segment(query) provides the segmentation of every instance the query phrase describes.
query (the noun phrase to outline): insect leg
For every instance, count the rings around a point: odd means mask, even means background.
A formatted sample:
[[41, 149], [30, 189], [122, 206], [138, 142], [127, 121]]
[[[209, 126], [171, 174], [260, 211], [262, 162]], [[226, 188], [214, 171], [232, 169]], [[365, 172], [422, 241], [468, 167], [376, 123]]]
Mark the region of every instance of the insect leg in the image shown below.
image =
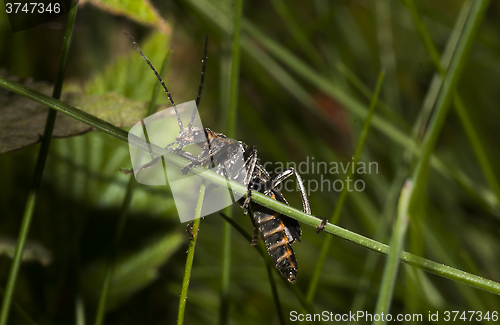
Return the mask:
[[322, 220], [321, 223], [315, 228], [317, 229], [316, 233], [318, 233], [325, 230], [323, 229], [325, 228], [328, 221], [328, 219], [323, 217], [321, 217], [317, 216]]
[[182, 174], [187, 174], [194, 166], [203, 165], [207, 165], [211, 162], [212, 162], [213, 157], [217, 154], [222, 150], [226, 148], [225, 145], [219, 145], [211, 146], [208, 143], [208, 147], [202, 151], [200, 155], [195, 159], [192, 159], [192, 162], [182, 169]]
[[182, 174], [185, 175], [195, 166], [207, 164], [211, 161], [212, 155], [212, 154], [209, 149], [204, 149], [198, 157], [195, 156], [188, 152], [181, 151], [184, 153], [182, 154], [178, 153], [180, 155], [190, 160], [192, 161], [185, 167], [181, 170]]
[[149, 60], [144, 54], [141, 50], [134, 38], [126, 31], [123, 32], [131, 39], [133, 45], [147, 63], [151, 69], [154, 73], [161, 84], [168, 97], [168, 98], [174, 109], [177, 117], [178, 123], [181, 132], [183, 129], [183, 125], [178, 111], [176, 105], [171, 96], [164, 82], [152, 64]]
[[247, 166], [247, 171], [243, 184], [248, 186], [250, 182], [254, 172], [257, 161], [257, 150], [255, 146], [253, 146], [249, 149], [251, 153], [247, 160], [245, 162], [245, 166]]
[[294, 168], [289, 168], [276, 176], [271, 182], [270, 188], [267, 188], [264, 194], [268, 194], [272, 190], [276, 188], [282, 182], [293, 174], [296, 176], [299, 189], [302, 200], [304, 212], [308, 214], [311, 214], [310, 206], [307, 197], [304, 185], [302, 179], [299, 175]]
[[203, 85], [204, 81], [206, 64], [207, 58], [207, 50], [208, 40], [208, 36], [205, 37], [204, 57], [202, 62], [202, 66], [201, 81], [199, 87], [198, 95], [196, 101], [196, 106], [199, 106], [199, 102], [200, 102]]
[[[144, 169], [147, 169], [151, 167], [157, 163], [159, 161], [160, 157], [156, 157], [150, 162], [140, 167], [136, 174], [136, 175], [140, 174], [138, 173]], [[121, 168], [120, 171], [127, 175], [133, 173], [133, 170], [129, 169], [127, 169]]]
[[255, 146], [253, 146], [248, 150], [252, 151], [249, 157], [245, 163], [245, 166], [248, 166], [247, 172], [243, 184], [248, 187], [247, 188], [248, 192], [247, 193], [247, 197], [246, 197], [242, 206], [243, 211], [243, 215], [248, 213], [248, 209], [251, 199], [252, 193], [251, 182], [257, 161], [257, 150]]
[[191, 242], [194, 238], [194, 235], [192, 231], [193, 231], [194, 220], [192, 221], [190, 221], [187, 226], [186, 231], [188, 234]]
[[251, 245], [254, 246], [258, 244], [258, 237], [259, 229], [256, 223], [253, 212], [250, 207], [250, 209], [247, 210], [250, 212], [250, 215], [253, 227], [253, 234], [252, 238]]
[[193, 111], [188, 127], [188, 136], [191, 136], [194, 120], [201, 98], [201, 97], [203, 86], [205, 76], [205, 72], [207, 57], [207, 52], [208, 36], [205, 37], [204, 57], [202, 61], [202, 66], [201, 79], [199, 87], [198, 94], [196, 101], [196, 105]]

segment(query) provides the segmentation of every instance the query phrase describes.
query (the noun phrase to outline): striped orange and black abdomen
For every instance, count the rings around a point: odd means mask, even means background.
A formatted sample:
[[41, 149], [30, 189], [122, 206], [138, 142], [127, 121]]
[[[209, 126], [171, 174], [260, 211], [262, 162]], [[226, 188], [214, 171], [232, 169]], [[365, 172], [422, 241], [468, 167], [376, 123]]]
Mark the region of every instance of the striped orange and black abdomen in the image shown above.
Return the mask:
[[269, 214], [261, 212], [254, 212], [254, 217], [262, 238], [266, 246], [268, 253], [271, 257], [276, 267], [287, 280], [291, 282], [295, 281], [298, 269], [297, 266], [297, 262], [292, 248], [290, 244], [290, 241], [286, 235], [285, 228], [283, 221], [279, 219], [279, 214]]
[[[283, 220], [283, 216], [276, 212], [260, 206], [254, 210], [254, 221], [258, 228], [267, 249], [268, 253], [271, 257], [276, 267], [285, 278], [290, 282], [294, 282], [296, 278], [298, 270], [297, 263], [291, 244], [295, 239], [286, 225]], [[275, 198], [272, 192], [270, 196], [275, 199]]]

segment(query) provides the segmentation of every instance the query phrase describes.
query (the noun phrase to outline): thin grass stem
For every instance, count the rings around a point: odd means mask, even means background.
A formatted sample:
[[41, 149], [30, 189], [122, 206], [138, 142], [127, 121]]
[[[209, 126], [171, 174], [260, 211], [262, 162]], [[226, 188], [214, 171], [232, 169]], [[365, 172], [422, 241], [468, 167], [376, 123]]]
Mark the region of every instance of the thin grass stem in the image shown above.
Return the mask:
[[[407, 227], [410, 220], [410, 215], [405, 214], [408, 210], [409, 201], [413, 189], [411, 182], [406, 182], [402, 190], [398, 207], [398, 215], [393, 228], [393, 233], [390, 242], [390, 246], [391, 248], [386, 263], [380, 287], [379, 294], [375, 310], [376, 314], [388, 313], [391, 305], [395, 284], [400, 263], [399, 259], [403, 246]], [[374, 324], [382, 324], [386, 322], [379, 318], [379, 321], [375, 321]]]
[[[26, 204], [21, 227], [12, 264], [9, 273], [7, 284], [3, 298], [2, 305], [0, 312], [0, 325], [6, 325], [7, 323], [14, 292], [25, 246], [32, 220], [41, 181], [49, 149], [57, 111], [51, 109], [48, 114], [36, 164], [35, 171]], [[75, 4], [69, 13], [61, 53], [57, 75], [52, 96], [55, 99], [59, 99], [65, 74], [76, 16], [78, 6]]]
[[[122, 235], [125, 227], [126, 221], [136, 182], [134, 177], [130, 177], [126, 190], [125, 196], [119, 214], [116, 232], [114, 240], [113, 249], [109, 257], [104, 280], [99, 299], [98, 307], [95, 321], [95, 325], [99, 325], [103, 324], [106, 310], [106, 304], [110, 289], [117, 258]], [[160, 87], [160, 83], [155, 83], [152, 94], [152, 97], [145, 117], [149, 116], [153, 114]], [[169, 56], [172, 51], [168, 51], [163, 61], [159, 74], [160, 76], [164, 74]]]
[[[355, 166], [357, 163], [361, 154], [376, 107], [381, 88], [384, 80], [385, 72], [381, 71], [379, 74], [376, 86], [371, 100], [369, 112], [364, 122], [362, 130], [351, 163]], [[314, 269], [314, 271], [308, 288], [307, 297], [308, 302], [312, 302], [317, 288], [318, 287], [322, 269], [327, 257], [333, 238], [328, 235], [323, 242], [319, 257]], [[333, 224], [337, 224], [340, 218], [341, 211], [348, 193], [347, 186], [345, 186], [338, 198], [337, 203], [330, 219]], [[352, 177], [352, 169], [349, 169], [345, 179], [346, 181]]]
[[184, 276], [183, 280], [178, 311], [177, 325], [182, 325], [184, 322], [184, 317], [187, 300], [187, 296], [189, 285], [194, 256], [195, 249], [199, 230], [200, 220], [201, 213], [205, 194], [205, 185], [203, 181], [200, 187], [200, 189], [198, 200], [196, 207], [195, 214], [195, 219], [193, 223], [192, 233], [193, 237], [190, 241], [185, 268]]
[[[229, 110], [222, 116], [227, 116], [226, 129], [226, 135], [230, 138], [234, 138], [235, 134], [237, 117], [239, 78], [240, 64], [241, 59], [240, 55], [241, 29], [241, 23], [243, 12], [243, 0], [237, 0], [234, 13], [234, 21], [233, 40], [231, 62], [230, 78], [229, 83], [230, 88], [229, 93], [229, 104], [224, 106]], [[231, 226], [227, 223], [223, 223], [222, 253], [221, 264], [222, 264], [221, 277], [221, 294], [219, 314], [219, 325], [227, 324], [229, 320], [230, 300], [230, 285], [231, 263]], [[229, 219], [232, 217], [232, 212], [231, 205], [224, 210]]]
[[[467, 110], [459, 94], [455, 91], [453, 100], [454, 106], [479, 163], [486, 179], [498, 202], [500, 202], [500, 187], [492, 167], [487, 157], [486, 152], [479, 137], [477, 132], [472, 123]], [[419, 35], [436, 68], [443, 78], [445, 79], [446, 71], [441, 61], [440, 55], [427, 30], [420, 15], [417, 10], [413, 0], [403, 0], [410, 13]]]

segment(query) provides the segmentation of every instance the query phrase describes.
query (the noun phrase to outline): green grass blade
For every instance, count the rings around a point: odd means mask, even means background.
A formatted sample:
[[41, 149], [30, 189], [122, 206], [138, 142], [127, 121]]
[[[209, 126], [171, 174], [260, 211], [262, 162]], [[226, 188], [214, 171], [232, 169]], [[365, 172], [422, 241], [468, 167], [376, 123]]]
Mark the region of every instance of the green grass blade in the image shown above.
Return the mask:
[[309, 38], [303, 27], [299, 23], [293, 14], [286, 2], [282, 0], [272, 0], [271, 2], [279, 15], [286, 25], [299, 47], [309, 58], [316, 66], [316, 67], [322, 71], [325, 71], [326, 66], [324, 61], [315, 49], [315, 47]]
[[266, 259], [266, 270], [267, 272], [273, 298], [275, 304], [279, 322], [282, 325], [286, 324], [285, 318], [283, 312], [281, 305], [277, 288], [276, 283], [273, 277], [273, 269], [275, 269], [274, 265], [273, 265], [269, 259]]
[[413, 0], [403, 0], [412, 18], [418, 33], [428, 52], [430, 56], [432, 61], [440, 73], [444, 76], [446, 72], [444, 68], [441, 63], [441, 59], [439, 53], [434, 45], [430, 35], [427, 30], [421, 16], [418, 12]]
[[[460, 96], [455, 92], [453, 100], [455, 108], [476, 156], [485, 177], [497, 199], [497, 202], [500, 202], [500, 187], [492, 167], [487, 157], [486, 152], [469, 116], [466, 108]], [[444, 79], [446, 72], [441, 62], [440, 55], [429, 34], [414, 4], [413, 0], [404, 0], [405, 4], [410, 12], [411, 15], [420, 37], [422, 40], [435, 66]]]
[[[368, 115], [364, 122], [362, 130], [355, 151], [352, 162], [353, 165], [356, 165], [358, 161], [362, 151], [375, 110], [385, 74], [385, 71], [380, 71], [374, 93], [372, 98]], [[334, 237], [328, 236], [323, 242], [322, 246], [309, 286], [307, 294], [307, 301], [312, 303], [320, 278], [322, 269], [327, 257], [333, 238]], [[337, 224], [340, 217], [341, 211], [348, 193], [347, 186], [345, 186], [338, 198], [337, 203], [330, 219], [333, 224]], [[346, 181], [352, 177], [352, 169], [349, 169], [345, 179]]]
[[[365, 98], [369, 100], [373, 97], [373, 93], [370, 88], [363, 83], [347, 65], [340, 61], [338, 61], [336, 65], [337, 68], [344, 76]], [[392, 121], [400, 128], [404, 131], [410, 133], [411, 129], [407, 122], [392, 110], [392, 108], [380, 98], [377, 105], [378, 110], [382, 113]]]
[[240, 54], [240, 44], [241, 26], [243, 7], [243, 0], [236, 0], [235, 16], [234, 33], [232, 53], [231, 74], [230, 88], [230, 103], [228, 115], [227, 128], [227, 137], [234, 138], [235, 134], [237, 115], [238, 90], [239, 86], [239, 79], [240, 63], [241, 59]]
[[85, 306], [83, 297], [79, 294], [75, 297], [75, 324], [78, 325], [84, 325], [86, 324], [85, 315]]
[[196, 218], [193, 222], [193, 226], [192, 231], [193, 237], [190, 241], [185, 268], [184, 276], [182, 284], [178, 313], [177, 324], [182, 325], [184, 321], [184, 316], [187, 299], [187, 296], [192, 267], [194, 258], [194, 254], [197, 240], [200, 222], [200, 218], [205, 194], [205, 184], [201, 183], [200, 190], [198, 200], [195, 213], [195, 218]]
[[[374, 312], [379, 315], [383, 313], [388, 313], [390, 308], [391, 303], [398, 270], [400, 262], [399, 257], [403, 247], [407, 227], [411, 217], [406, 212], [408, 211], [409, 201], [412, 191], [412, 186], [410, 182], [406, 182], [401, 192], [398, 211], [398, 215], [394, 225], [393, 232], [390, 243], [390, 247], [391, 247], [384, 271], [380, 288], [377, 304]], [[381, 320], [374, 322], [374, 324], [381, 324], [386, 323]]]
[[[224, 127], [226, 128], [226, 135], [230, 138], [234, 138], [235, 134], [237, 118], [239, 76], [241, 56], [240, 52], [241, 32], [241, 23], [243, 12], [243, 0], [237, 0], [235, 8], [234, 18], [233, 43], [232, 48], [231, 65], [229, 85], [230, 86], [229, 95], [229, 104], [223, 106], [227, 108], [227, 112], [222, 115], [227, 117]], [[232, 236], [231, 232], [232, 228], [228, 223], [223, 223], [222, 254], [221, 265], [222, 263], [221, 278], [221, 295], [219, 311], [219, 324], [227, 324], [229, 320], [230, 292], [231, 258], [231, 246]], [[230, 218], [232, 217], [232, 206], [228, 206], [225, 210], [226, 215]]]
[[[95, 322], [96, 325], [101, 325], [104, 319], [106, 308], [106, 304], [113, 275], [116, 264], [116, 260], [118, 253], [122, 235], [126, 222], [128, 211], [136, 183], [134, 177], [131, 177], [129, 181], [118, 219], [118, 223], [114, 241], [113, 249], [109, 258], [108, 267], [99, 299]], [[160, 83], [155, 83], [152, 94], [152, 97], [145, 117], [149, 116], [153, 114], [160, 87]], [[168, 51], [163, 61], [162, 66], [159, 72], [160, 76], [164, 74], [166, 67], [168, 58], [170, 55], [171, 51]]]
[[392, 26], [392, 10], [391, 6], [394, 1], [386, 0], [376, 0], [374, 3], [375, 9], [376, 31], [378, 48], [379, 62], [380, 65], [387, 73], [385, 86], [382, 91], [382, 96], [388, 103], [394, 112], [401, 113], [399, 90], [400, 89], [396, 75], [397, 75], [397, 62], [394, 50], [394, 44]]
[[[408, 172], [409, 168], [406, 164], [400, 164], [395, 176], [389, 189], [384, 205], [382, 213], [382, 220], [379, 222], [375, 231], [374, 239], [381, 242], [385, 241], [386, 235], [389, 229], [389, 225], [393, 216], [398, 202], [401, 186]], [[372, 282], [372, 276], [375, 272], [380, 255], [370, 252], [363, 266], [363, 274], [359, 281], [357, 293], [353, 300], [351, 310], [363, 310], [369, 294], [369, 289]], [[355, 322], [349, 322], [352, 324]]]
[[[0, 325], [6, 325], [21, 263], [23, 253], [33, 216], [33, 212], [36, 204], [37, 195], [41, 181], [46, 160], [47, 157], [56, 116], [56, 111], [50, 109], [46, 122], [44, 133], [37, 160], [32, 184], [29, 192], [19, 236], [12, 264], [10, 270], [0, 313]], [[78, 6], [74, 5], [69, 13], [66, 28], [56, 80], [53, 92], [53, 98], [57, 99], [60, 97], [64, 76], [66, 69], [70, 45]]]
[[464, 129], [472, 147], [486, 179], [497, 199], [497, 203], [500, 203], [500, 186], [490, 163], [484, 147], [474, 126], [471, 121], [468, 111], [463, 102], [460, 98], [458, 94], [455, 94], [454, 101], [454, 105]]
[[[15, 301], [13, 301], [12, 304], [13, 307], [16, 312], [19, 316], [23, 318], [24, 322], [27, 324], [33, 325], [36, 324], [31, 318], [27, 312]], [[0, 287], [0, 295], [4, 296], [5, 293], [4, 289]]]
[[489, 2], [488, 0], [474, 1], [456, 50], [453, 56], [448, 70], [439, 96], [436, 104], [436, 108], [429, 125], [421, 147], [421, 155], [412, 176], [412, 181], [415, 188], [418, 191], [424, 173], [422, 171], [427, 165], [442, 126], [445, 120], [454, 89], [459, 79], [472, 45], [474, 41], [474, 37], [480, 25]]
[[[368, 112], [368, 108], [345, 91], [334, 84], [328, 79], [320, 75], [294, 55], [283, 46], [273, 40], [247, 20], [243, 19], [242, 28], [268, 51], [285, 65], [302, 78], [331, 96], [340, 102], [354, 115], [365, 119]], [[389, 114], [390, 121], [377, 115], [373, 117], [373, 127], [381, 132], [393, 141], [405, 148], [410, 148], [414, 153], [418, 152], [418, 147], [409, 134], [406, 127], [400, 128], [391, 124], [394, 123], [399, 124], [401, 119], [393, 120]], [[216, 25], [225, 33], [229, 33], [232, 28], [231, 22], [224, 12], [213, 2], [206, 0], [189, 0], [188, 3], [198, 12]], [[432, 156], [431, 165], [442, 174], [455, 180], [465, 189], [472, 194], [478, 191], [478, 186], [466, 175], [457, 173], [435, 156]], [[280, 68], [276, 74], [275, 70], [263, 65], [266, 70], [295, 97], [303, 103], [303, 98], [309, 99], [310, 95], [298, 97], [296, 91], [291, 91], [291, 86], [295, 90], [300, 89], [297, 82]], [[492, 202], [490, 190], [480, 189], [485, 194], [474, 196], [482, 204], [495, 209], [497, 204], [495, 196]], [[242, 45], [244, 50], [250, 54], [265, 53], [259, 50], [257, 46], [249, 41]], [[258, 64], [269, 63], [269, 58], [265, 60], [256, 60]], [[315, 107], [311, 102], [304, 103], [307, 108]], [[288, 75], [288, 78], [283, 78], [284, 73]]]
[[125, 131], [115, 126], [110, 123], [96, 117], [77, 108], [55, 99], [38, 92], [18, 83], [8, 80], [0, 75], [0, 86], [16, 93], [22, 95], [48, 107], [64, 114], [84, 123], [104, 132], [116, 138], [125, 142], [128, 142], [128, 133]]

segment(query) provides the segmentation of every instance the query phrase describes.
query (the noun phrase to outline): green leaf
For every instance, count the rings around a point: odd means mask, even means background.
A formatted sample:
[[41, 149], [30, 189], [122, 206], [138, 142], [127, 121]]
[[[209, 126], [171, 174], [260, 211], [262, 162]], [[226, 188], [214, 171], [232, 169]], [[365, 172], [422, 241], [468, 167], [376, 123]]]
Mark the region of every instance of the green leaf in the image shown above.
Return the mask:
[[163, 33], [168, 34], [171, 32], [171, 28], [151, 3], [147, 0], [80, 0], [81, 5], [88, 2], [102, 10], [114, 15], [119, 15], [124, 16], [139, 23], [153, 27], [157, 29]]
[[[45, 247], [39, 243], [31, 240], [27, 240], [26, 245], [23, 252], [22, 259], [23, 262], [29, 262], [36, 261], [40, 263], [44, 266], [48, 266], [52, 261], [53, 257], [51, 252]], [[13, 238], [1, 236], [0, 239], [0, 255], [6, 255], [13, 259], [15, 248], [16, 248], [17, 240]]]
[[[84, 90], [76, 84], [66, 83], [61, 100], [90, 114], [98, 117], [118, 127], [129, 126], [133, 125], [143, 118], [147, 110], [152, 88], [158, 81], [141, 56], [136, 52], [131, 43], [130, 52], [127, 56], [110, 63], [102, 73], [96, 75], [84, 86]], [[37, 143], [41, 140], [48, 111], [46, 107], [4, 89], [0, 89], [0, 143], [0, 153], [18, 150], [30, 145]], [[52, 137], [61, 138], [81, 134], [92, 130], [92, 128], [66, 116], [58, 114]], [[153, 64], [161, 61], [167, 51], [169, 37], [160, 33], [154, 33], [144, 42], [143, 49]], [[19, 82], [25, 86], [47, 95], [51, 94], [53, 86], [43, 82], [34, 82], [29, 79], [21, 81], [14, 77], [8, 79]], [[161, 110], [171, 105], [158, 105], [155, 110]], [[6, 75], [2, 70], [1, 75]]]
[[[4, 89], [0, 89], [0, 128], [0, 153], [17, 150], [39, 142], [43, 133], [45, 122], [49, 109], [43, 105], [34, 102], [26, 98], [15, 94]], [[106, 93], [95, 95], [84, 95], [82, 91], [78, 91], [72, 86], [66, 86], [72, 88], [72, 92], [63, 93], [62, 100], [91, 114], [109, 122], [118, 127], [129, 126], [133, 125], [143, 117], [148, 107], [148, 102], [129, 99], [116, 93]], [[55, 127], [53, 133], [53, 138], [62, 138], [81, 134], [93, 130], [90, 126], [79, 122], [60, 113], [56, 119]], [[22, 84], [28, 87], [48, 95], [51, 91], [52, 86], [46, 83], [26, 81]], [[166, 108], [162, 106], [157, 109]]]
[[[126, 97], [140, 100], [149, 101], [151, 98], [151, 91], [158, 81], [155, 75], [150, 69], [139, 53], [135, 49], [130, 41], [130, 51], [126, 56], [116, 59], [112, 62], [100, 73], [94, 76], [85, 86], [85, 93], [88, 95], [101, 94], [109, 92], [115, 92]], [[170, 43], [169, 36], [157, 32], [151, 34], [145, 41], [140, 44], [141, 50], [155, 67], [159, 68], [162, 61], [169, 49]], [[119, 37], [125, 37], [128, 42], [128, 37], [124, 34]], [[164, 102], [167, 98], [163, 98]]]

